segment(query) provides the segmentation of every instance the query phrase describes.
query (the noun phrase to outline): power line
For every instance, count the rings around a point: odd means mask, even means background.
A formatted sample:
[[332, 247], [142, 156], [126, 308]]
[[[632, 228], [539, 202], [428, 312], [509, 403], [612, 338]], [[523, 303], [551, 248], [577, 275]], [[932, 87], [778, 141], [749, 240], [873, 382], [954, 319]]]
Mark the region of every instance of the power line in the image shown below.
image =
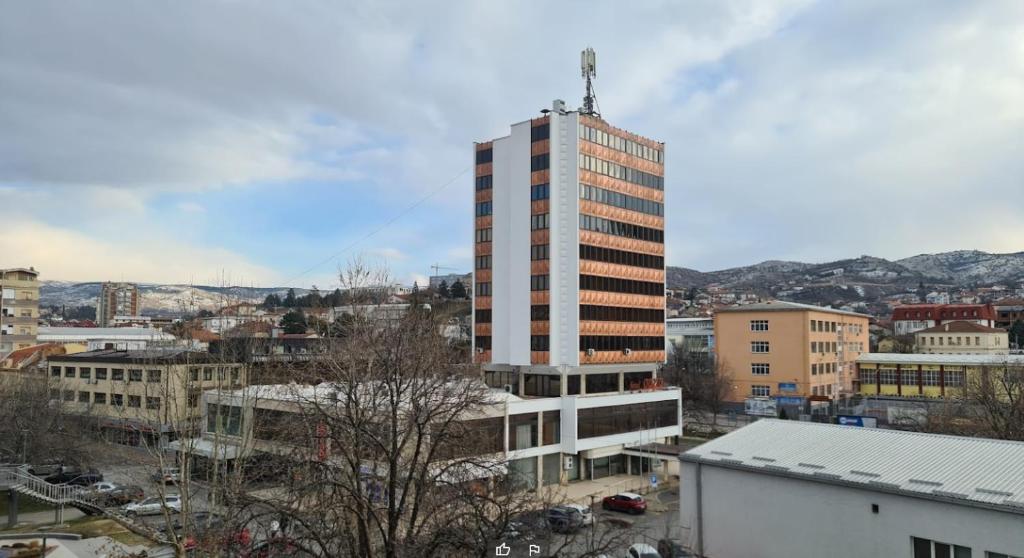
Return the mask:
[[347, 252], [359, 244], [371, 238], [417, 208], [424, 203], [454, 183], [472, 168], [466, 167], [457, 174], [440, 186], [419, 199], [385, 222], [362, 237], [348, 244], [338, 252], [311, 266], [297, 275], [282, 282], [282, 286], [288, 286], [294, 281], [304, 276], [310, 272], [335, 259]]

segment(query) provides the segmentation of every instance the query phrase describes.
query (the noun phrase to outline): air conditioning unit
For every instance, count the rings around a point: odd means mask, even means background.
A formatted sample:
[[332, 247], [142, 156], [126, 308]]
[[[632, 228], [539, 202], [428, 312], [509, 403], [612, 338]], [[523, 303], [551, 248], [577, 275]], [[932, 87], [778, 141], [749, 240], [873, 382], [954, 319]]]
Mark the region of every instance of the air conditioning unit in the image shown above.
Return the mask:
[[587, 356], [594, 356], [596, 351], [592, 348], [588, 348], [586, 351]]
[[574, 465], [574, 457], [572, 456], [565, 456], [564, 459], [564, 468], [565, 470], [569, 470], [573, 469]]
[[482, 354], [484, 353], [484, 349], [482, 347], [478, 347], [477, 346], [476, 351], [478, 354]]
[[623, 349], [623, 354], [629, 356], [632, 352], [630, 348], [627, 348]]
[[510, 384], [505, 384], [503, 387], [504, 391], [507, 393], [513, 393], [513, 386]]

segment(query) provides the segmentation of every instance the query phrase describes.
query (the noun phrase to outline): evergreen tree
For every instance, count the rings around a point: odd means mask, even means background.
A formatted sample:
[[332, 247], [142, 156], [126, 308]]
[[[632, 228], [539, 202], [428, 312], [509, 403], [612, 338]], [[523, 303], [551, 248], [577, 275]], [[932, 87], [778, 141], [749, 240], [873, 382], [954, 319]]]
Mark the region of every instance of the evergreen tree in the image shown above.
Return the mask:
[[467, 296], [467, 292], [464, 284], [460, 280], [456, 280], [452, 285], [450, 290], [450, 294], [452, 298], [457, 299], [465, 299]]
[[449, 287], [446, 281], [442, 281], [438, 288], [437, 294], [443, 299], [447, 299], [451, 297], [451, 295], [449, 291]]
[[305, 333], [307, 329], [305, 317], [299, 310], [292, 310], [285, 314], [281, 319], [281, 326], [286, 334], [296, 334]]
[[275, 293], [271, 293], [266, 296], [263, 302], [262, 306], [267, 309], [270, 309], [281, 306], [282, 304], [281, 298]]
[[283, 301], [283, 306], [288, 308], [292, 308], [296, 306], [297, 301], [295, 291], [293, 288], [290, 288], [287, 293]]
[[1020, 320], [1016, 320], [1008, 330], [1009, 342], [1011, 346], [1015, 346], [1019, 349], [1024, 347], [1024, 321]]

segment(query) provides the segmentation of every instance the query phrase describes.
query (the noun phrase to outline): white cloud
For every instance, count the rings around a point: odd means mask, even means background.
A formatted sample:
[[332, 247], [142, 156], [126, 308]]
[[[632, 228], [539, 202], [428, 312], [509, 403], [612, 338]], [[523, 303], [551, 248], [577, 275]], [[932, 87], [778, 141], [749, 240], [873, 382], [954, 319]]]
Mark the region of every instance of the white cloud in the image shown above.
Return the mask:
[[181, 211], [187, 213], [205, 213], [206, 211], [204, 206], [196, 202], [189, 201], [185, 201], [179, 203], [177, 207]]

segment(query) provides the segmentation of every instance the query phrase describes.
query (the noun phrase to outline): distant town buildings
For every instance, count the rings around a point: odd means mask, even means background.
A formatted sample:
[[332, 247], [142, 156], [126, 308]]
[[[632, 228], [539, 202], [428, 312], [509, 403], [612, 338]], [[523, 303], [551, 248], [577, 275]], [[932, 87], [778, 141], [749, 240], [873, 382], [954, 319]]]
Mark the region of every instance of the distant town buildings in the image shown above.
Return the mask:
[[953, 321], [915, 332], [915, 352], [920, 353], [974, 354], [1007, 354], [1009, 350], [1008, 334], [1006, 330], [990, 327], [967, 321]]
[[98, 327], [107, 327], [113, 325], [112, 320], [117, 316], [138, 316], [140, 307], [139, 290], [136, 284], [120, 282], [104, 282], [101, 286], [101, 291], [97, 302], [96, 319]]
[[770, 301], [719, 309], [714, 318], [715, 353], [724, 373], [731, 379], [731, 388], [725, 397], [728, 401], [743, 402], [751, 398], [769, 398], [784, 406], [803, 407], [807, 399], [827, 400], [842, 393], [852, 393], [853, 363], [859, 355], [869, 350], [869, 316], [826, 308], [781, 301]]
[[667, 318], [666, 323], [666, 331], [667, 347], [669, 351], [684, 349], [691, 353], [704, 353], [708, 354], [714, 349], [714, 318], [706, 318]]
[[100, 349], [117, 350], [143, 350], [149, 348], [173, 345], [176, 340], [174, 336], [159, 329], [136, 327], [64, 327], [40, 326], [38, 335], [39, 343], [52, 343], [62, 345], [68, 354]]
[[880, 396], [893, 398], [939, 398], [956, 397], [962, 395], [964, 386], [979, 381], [982, 374], [1000, 372], [1008, 368], [1024, 368], [1024, 355], [988, 354], [917, 354], [895, 353], [872, 353], [859, 356], [856, 362], [856, 380], [857, 392], [864, 396]]
[[995, 326], [1000, 327], [1007, 328], [1012, 326], [1017, 321], [1024, 321], [1024, 299], [1018, 298], [1008, 298], [997, 301], [992, 305], [996, 315]]
[[895, 336], [907, 335], [951, 321], [968, 321], [989, 327], [995, 327], [996, 314], [991, 304], [913, 304], [897, 306], [893, 311], [892, 318]]
[[38, 272], [32, 267], [24, 268], [0, 269], [0, 359], [13, 351], [33, 346], [37, 343], [37, 332], [39, 316], [39, 291]]
[[429, 287], [435, 290], [439, 288], [441, 283], [445, 283], [449, 288], [456, 282], [461, 282], [469, 290], [472, 284], [472, 273], [461, 274], [455, 273], [448, 273], [450, 274], [438, 275], [432, 275], [429, 279]]
[[[779, 420], [762, 420], [684, 452], [681, 459], [680, 527], [695, 556], [781, 558], [812, 556], [858, 557], [862, 556], [924, 558], [1007, 558], [1021, 555], [1024, 544], [1024, 493], [1020, 489], [1024, 444], [1019, 442]], [[738, 522], [737, 515], [751, 510], [757, 516]]]

